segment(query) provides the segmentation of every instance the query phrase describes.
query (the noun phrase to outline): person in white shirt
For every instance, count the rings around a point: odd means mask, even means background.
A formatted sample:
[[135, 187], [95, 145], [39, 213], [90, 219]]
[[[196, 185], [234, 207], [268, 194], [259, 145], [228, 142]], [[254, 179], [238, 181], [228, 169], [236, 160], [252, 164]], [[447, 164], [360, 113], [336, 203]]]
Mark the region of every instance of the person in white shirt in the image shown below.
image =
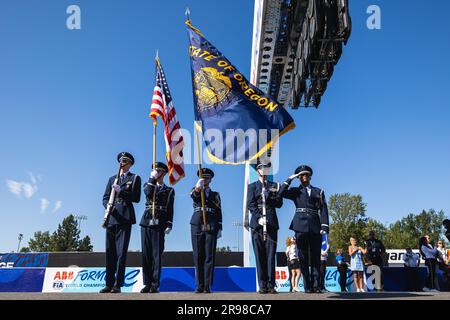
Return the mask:
[[404, 256], [404, 262], [405, 272], [407, 277], [407, 281], [408, 291], [415, 292], [420, 291], [419, 282], [419, 272], [420, 256], [413, 252], [411, 248], [406, 248], [406, 252]]
[[442, 271], [442, 282], [443, 288], [440, 289], [445, 289], [445, 291], [448, 291], [450, 287], [449, 285], [450, 273], [450, 268], [449, 264], [447, 251], [445, 247], [445, 244], [443, 240], [439, 240], [437, 243], [438, 257], [438, 266], [441, 271]]
[[429, 236], [425, 236], [420, 238], [419, 243], [419, 249], [425, 261], [425, 265], [427, 266], [428, 270], [428, 276], [427, 285], [423, 289], [423, 291], [427, 291], [438, 292], [439, 290], [439, 285], [437, 275], [437, 260], [438, 252], [437, 248], [432, 246]]
[[291, 289], [295, 292], [300, 292], [298, 285], [301, 274], [299, 256], [299, 252], [297, 248], [295, 239], [292, 237], [288, 237], [286, 240], [286, 254], [290, 271], [291, 271]]

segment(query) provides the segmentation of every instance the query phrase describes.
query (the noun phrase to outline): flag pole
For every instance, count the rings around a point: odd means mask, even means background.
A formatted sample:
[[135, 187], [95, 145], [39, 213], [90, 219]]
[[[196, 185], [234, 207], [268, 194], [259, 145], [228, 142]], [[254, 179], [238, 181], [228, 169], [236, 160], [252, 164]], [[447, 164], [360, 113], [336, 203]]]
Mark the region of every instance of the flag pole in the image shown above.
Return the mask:
[[[198, 166], [199, 174], [199, 178], [202, 179], [203, 175], [202, 176], [201, 156], [200, 147], [200, 143], [197, 129], [194, 128], [196, 133], [197, 148], [198, 158], [199, 163]], [[206, 226], [206, 219], [205, 204], [205, 200], [204, 187], [202, 187], [201, 190], [201, 197], [202, 211], [203, 225]]]
[[[156, 118], [157, 117], [153, 118], [153, 162], [152, 169], [156, 171], [156, 134], [157, 122]], [[156, 183], [152, 198], [152, 224], [155, 224], [155, 201], [156, 195], [157, 181]], [[156, 56], [156, 62], [158, 66], [159, 64], [159, 60], [158, 51], [157, 49]]]

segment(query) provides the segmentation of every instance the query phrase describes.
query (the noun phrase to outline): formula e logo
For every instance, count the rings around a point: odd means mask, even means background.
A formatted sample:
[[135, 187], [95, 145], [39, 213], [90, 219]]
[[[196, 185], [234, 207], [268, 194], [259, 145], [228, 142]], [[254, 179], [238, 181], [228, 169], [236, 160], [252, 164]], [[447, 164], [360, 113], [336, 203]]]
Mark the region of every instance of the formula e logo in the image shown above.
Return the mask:
[[57, 281], [53, 283], [53, 289], [62, 290], [64, 287], [64, 283], [61, 281]]

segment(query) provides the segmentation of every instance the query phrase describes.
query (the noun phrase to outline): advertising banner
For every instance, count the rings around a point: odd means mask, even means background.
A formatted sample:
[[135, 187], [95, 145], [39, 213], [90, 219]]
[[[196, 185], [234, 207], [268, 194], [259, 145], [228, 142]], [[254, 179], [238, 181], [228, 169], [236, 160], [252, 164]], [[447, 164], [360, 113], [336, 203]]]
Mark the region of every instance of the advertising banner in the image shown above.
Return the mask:
[[[97, 292], [105, 286], [105, 280], [106, 270], [103, 268], [47, 268], [43, 288], [43, 292]], [[214, 275], [214, 283], [212, 289], [213, 291], [238, 292], [252, 292], [256, 291], [256, 272], [255, 268], [238, 268], [216, 267]], [[173, 267], [162, 268], [160, 291], [171, 292], [190, 292], [195, 290], [195, 268], [189, 267], [185, 268]], [[143, 287], [143, 281], [142, 268], [126, 268], [125, 284], [122, 288], [122, 292], [139, 292]]]
[[[288, 267], [276, 267], [276, 288], [278, 292], [289, 292], [291, 287]], [[336, 267], [327, 267], [326, 271], [325, 280], [325, 287], [328, 291], [333, 292], [340, 292], [339, 277], [339, 273]], [[347, 290], [351, 292], [353, 285], [353, 277], [350, 271], [348, 271], [347, 276]], [[302, 277], [300, 277], [299, 286], [300, 291], [304, 292], [304, 289]]]
[[[43, 288], [42, 292], [99, 292], [105, 285], [105, 280], [106, 272], [105, 268], [47, 268], [46, 270]], [[126, 268], [125, 277], [125, 282], [121, 292], [138, 292], [143, 288], [142, 272], [142, 268]]]
[[42, 289], [44, 280], [45, 268], [2, 268], [0, 271], [0, 292], [42, 292]]
[[48, 264], [48, 253], [9, 253], [5, 254], [0, 254], [0, 268], [11, 268], [32, 267], [46, 267]]
[[[214, 273], [214, 281], [212, 289], [213, 292], [256, 292], [256, 269], [253, 267], [216, 267]], [[162, 268], [161, 285], [160, 291], [177, 292], [187, 292], [195, 290], [195, 268], [190, 267], [190, 268]]]

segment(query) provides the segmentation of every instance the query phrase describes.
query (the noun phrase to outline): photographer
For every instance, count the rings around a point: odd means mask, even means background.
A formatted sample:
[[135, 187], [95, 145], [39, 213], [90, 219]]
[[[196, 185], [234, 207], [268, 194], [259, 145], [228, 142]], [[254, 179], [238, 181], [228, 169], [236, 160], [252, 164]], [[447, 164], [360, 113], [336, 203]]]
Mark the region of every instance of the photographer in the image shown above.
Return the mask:
[[427, 235], [420, 238], [419, 243], [419, 250], [421, 254], [425, 261], [425, 265], [427, 266], [428, 270], [428, 276], [427, 285], [423, 289], [423, 291], [439, 292], [439, 287], [437, 275], [437, 262], [438, 252], [436, 247], [431, 244], [430, 237]]
[[383, 267], [383, 255], [386, 251], [384, 245], [380, 240], [376, 239], [374, 231], [370, 231], [368, 239], [364, 240], [364, 244], [366, 251], [365, 259], [366, 258], [369, 264], [379, 266], [381, 274], [381, 288], [377, 288], [377, 291], [382, 291], [384, 286]]

